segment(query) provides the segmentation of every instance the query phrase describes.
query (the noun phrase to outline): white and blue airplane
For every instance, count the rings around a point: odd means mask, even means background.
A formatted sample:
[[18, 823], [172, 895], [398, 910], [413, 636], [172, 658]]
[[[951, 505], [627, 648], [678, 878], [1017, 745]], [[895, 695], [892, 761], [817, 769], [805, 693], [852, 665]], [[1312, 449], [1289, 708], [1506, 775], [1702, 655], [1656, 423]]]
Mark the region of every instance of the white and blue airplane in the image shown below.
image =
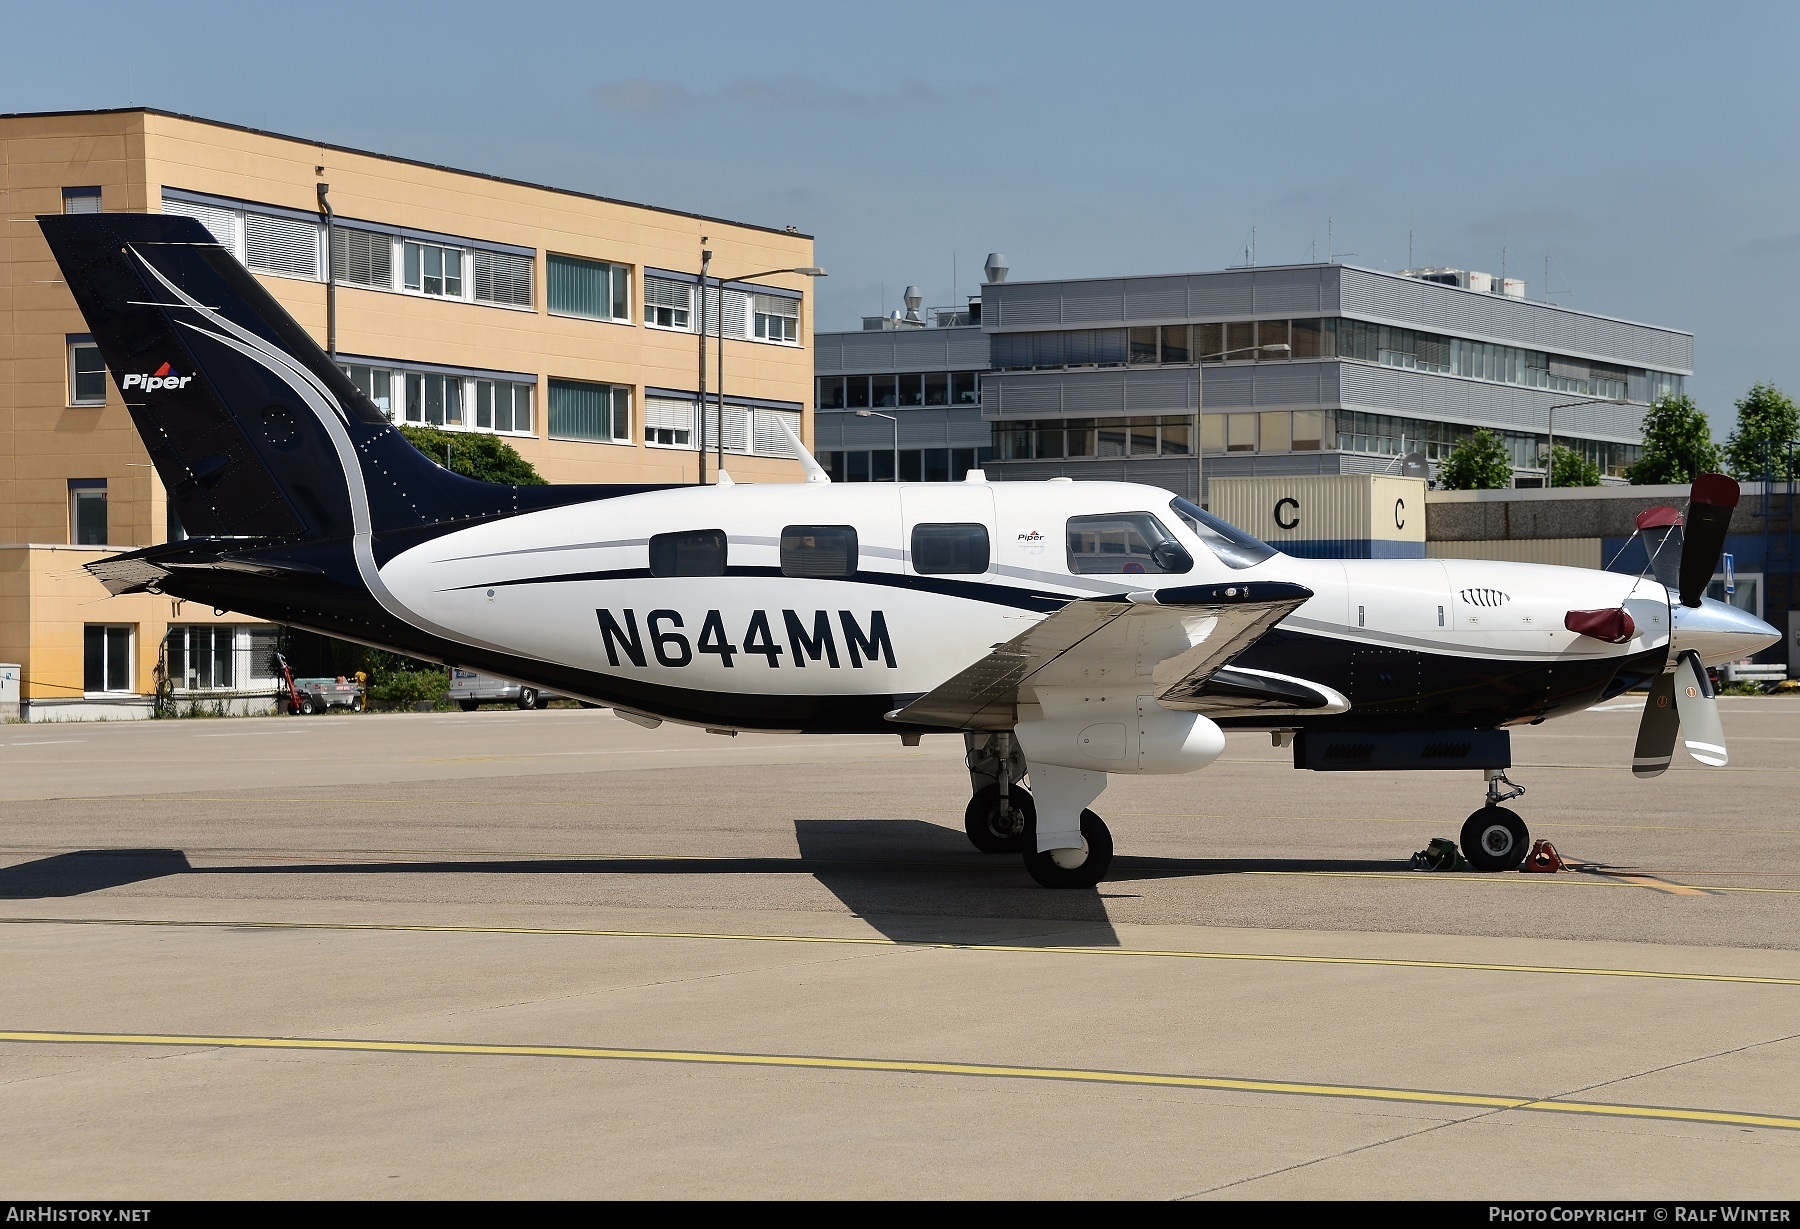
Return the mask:
[[677, 486], [506, 486], [457, 477], [417, 451], [231, 255], [193, 219], [136, 214], [46, 216], [39, 221], [189, 536], [89, 565], [112, 592], [154, 591], [583, 698], [649, 727], [668, 720], [718, 730], [962, 735], [973, 789], [964, 824], [977, 849], [1017, 853], [1044, 886], [1093, 887], [1113, 857], [1109, 830], [1092, 809], [1112, 774], [1192, 773], [1220, 756], [1228, 729], [1268, 730], [1307, 770], [1483, 770], [1488, 798], [1462, 828], [1463, 852], [1481, 870], [1516, 868], [1530, 845], [1526, 825], [1511, 809], [1509, 727], [1578, 711], [1634, 688], [1649, 687], [1633, 770], [1651, 777], [1669, 766], [1678, 733], [1699, 762], [1722, 766], [1728, 757], [1705, 666], [1741, 658], [1780, 639], [1768, 623], [1703, 595], [1718, 562], [1737, 486], [1718, 474], [1696, 481], [1683, 526], [1658, 526], [1654, 578], [1580, 569], [1469, 560], [1321, 560], [1289, 557], [1162, 489], [1125, 483], [1007, 482], [832, 484], [801, 447], [809, 480], [792, 484]]

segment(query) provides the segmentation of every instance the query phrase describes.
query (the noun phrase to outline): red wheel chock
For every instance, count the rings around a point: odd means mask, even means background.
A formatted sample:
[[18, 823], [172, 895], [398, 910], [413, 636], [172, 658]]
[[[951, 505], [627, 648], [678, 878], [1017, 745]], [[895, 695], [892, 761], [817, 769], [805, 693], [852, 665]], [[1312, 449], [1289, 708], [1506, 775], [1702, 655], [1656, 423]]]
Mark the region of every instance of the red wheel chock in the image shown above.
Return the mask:
[[1564, 863], [1554, 845], [1548, 840], [1538, 839], [1519, 868], [1523, 873], [1554, 873], [1563, 869]]

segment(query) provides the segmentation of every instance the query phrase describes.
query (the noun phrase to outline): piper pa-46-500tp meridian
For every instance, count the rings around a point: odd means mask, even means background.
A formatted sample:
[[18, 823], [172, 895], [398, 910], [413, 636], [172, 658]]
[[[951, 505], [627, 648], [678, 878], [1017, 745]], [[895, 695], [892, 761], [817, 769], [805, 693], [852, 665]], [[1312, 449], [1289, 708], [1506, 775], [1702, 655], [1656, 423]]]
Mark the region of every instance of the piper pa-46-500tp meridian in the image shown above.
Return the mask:
[[1087, 888], [1103, 878], [1113, 854], [1108, 828], [1090, 809], [1114, 773], [1191, 773], [1219, 757], [1229, 728], [1271, 731], [1307, 770], [1483, 769], [1489, 798], [1462, 829], [1465, 856], [1488, 871], [1517, 867], [1529, 845], [1525, 824], [1508, 808], [1509, 726], [1571, 713], [1635, 687], [1649, 687], [1633, 768], [1646, 777], [1666, 769], [1679, 731], [1696, 760], [1723, 765], [1727, 756], [1705, 665], [1741, 658], [1780, 639], [1767, 623], [1702, 595], [1719, 559], [1737, 486], [1716, 474], [1696, 481], [1686, 519], [1650, 516], [1657, 579], [1581, 569], [1463, 560], [1325, 560], [1288, 557], [1157, 487], [1081, 482], [831, 484], [801, 448], [807, 483], [692, 486], [502, 486], [454, 476], [415, 449], [239, 263], [194, 220], [154, 214], [44, 216], [41, 225], [189, 537], [88, 565], [112, 592], [156, 591], [584, 698], [646, 726], [667, 720], [719, 730], [963, 735], [972, 785], [966, 831], [980, 850], [1019, 853], [1039, 884]]

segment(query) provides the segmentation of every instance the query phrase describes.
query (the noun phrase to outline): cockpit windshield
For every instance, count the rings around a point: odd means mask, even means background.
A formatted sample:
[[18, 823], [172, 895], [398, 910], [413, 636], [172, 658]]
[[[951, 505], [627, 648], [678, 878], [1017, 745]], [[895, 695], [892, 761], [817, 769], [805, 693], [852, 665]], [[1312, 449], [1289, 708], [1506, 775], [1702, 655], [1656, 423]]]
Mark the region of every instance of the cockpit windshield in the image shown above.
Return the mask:
[[1171, 509], [1222, 562], [1235, 569], [1248, 568], [1273, 556], [1278, 552], [1262, 541], [1216, 517], [1183, 497], [1176, 497], [1170, 504]]

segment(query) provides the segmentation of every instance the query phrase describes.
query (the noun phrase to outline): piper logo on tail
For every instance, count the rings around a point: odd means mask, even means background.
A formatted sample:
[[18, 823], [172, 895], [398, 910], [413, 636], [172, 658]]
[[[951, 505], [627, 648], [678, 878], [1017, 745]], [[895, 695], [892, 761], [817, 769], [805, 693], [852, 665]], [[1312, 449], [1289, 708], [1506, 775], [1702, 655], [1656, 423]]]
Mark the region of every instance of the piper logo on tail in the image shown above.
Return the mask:
[[135, 373], [126, 375], [121, 385], [121, 391], [136, 388], [149, 392], [165, 389], [176, 389], [185, 388], [194, 377], [175, 374], [171, 364], [165, 361], [157, 370], [149, 375]]

